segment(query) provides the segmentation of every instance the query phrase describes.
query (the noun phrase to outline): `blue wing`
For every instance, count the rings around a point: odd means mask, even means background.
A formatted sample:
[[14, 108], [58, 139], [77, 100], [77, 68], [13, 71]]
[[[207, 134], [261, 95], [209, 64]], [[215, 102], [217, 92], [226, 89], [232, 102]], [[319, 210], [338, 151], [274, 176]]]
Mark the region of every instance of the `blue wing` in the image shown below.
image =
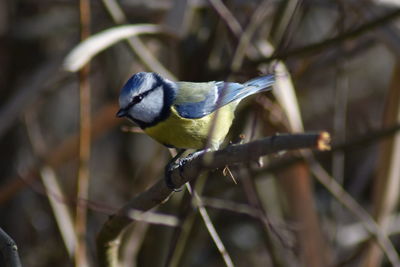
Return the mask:
[[[204, 96], [203, 100], [194, 102], [181, 102], [174, 105], [179, 115], [185, 118], [195, 119], [203, 117], [213, 112], [219, 108], [234, 101], [239, 101], [246, 97], [259, 92], [270, 90], [271, 86], [274, 82], [274, 75], [268, 75], [266, 76], [258, 77], [242, 84], [229, 82], [220, 82], [208, 83], [209, 87]], [[186, 87], [181, 90], [186, 90], [185, 94], [190, 94], [189, 90], [195, 90], [195, 86], [190, 86], [190, 88]]]

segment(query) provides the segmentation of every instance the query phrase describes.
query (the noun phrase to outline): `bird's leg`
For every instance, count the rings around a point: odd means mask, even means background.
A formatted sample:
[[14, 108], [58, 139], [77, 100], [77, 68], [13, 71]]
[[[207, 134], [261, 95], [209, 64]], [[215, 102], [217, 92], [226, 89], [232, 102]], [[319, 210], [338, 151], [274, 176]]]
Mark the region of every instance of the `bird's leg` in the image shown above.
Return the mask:
[[179, 169], [181, 166], [181, 161], [180, 159], [176, 165], [176, 160], [186, 151], [183, 149], [179, 149], [177, 153], [168, 163], [165, 168], [165, 180], [167, 187], [176, 192], [182, 191], [181, 190], [177, 189], [173, 182], [172, 183], [172, 179], [171, 175], [173, 170], [178, 167]]

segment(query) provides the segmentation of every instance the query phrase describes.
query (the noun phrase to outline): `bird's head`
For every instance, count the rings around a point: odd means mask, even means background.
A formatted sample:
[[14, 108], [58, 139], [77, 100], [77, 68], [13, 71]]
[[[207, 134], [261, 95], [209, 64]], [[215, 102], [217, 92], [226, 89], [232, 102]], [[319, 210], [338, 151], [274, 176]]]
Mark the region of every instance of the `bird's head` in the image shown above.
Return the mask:
[[134, 74], [125, 84], [121, 91], [119, 99], [120, 110], [116, 114], [117, 117], [126, 117], [139, 124], [142, 128], [150, 126], [164, 119], [167, 117], [172, 103], [175, 97], [176, 87], [175, 83], [163, 78], [159, 75], [155, 73], [141, 72], [140, 73]]

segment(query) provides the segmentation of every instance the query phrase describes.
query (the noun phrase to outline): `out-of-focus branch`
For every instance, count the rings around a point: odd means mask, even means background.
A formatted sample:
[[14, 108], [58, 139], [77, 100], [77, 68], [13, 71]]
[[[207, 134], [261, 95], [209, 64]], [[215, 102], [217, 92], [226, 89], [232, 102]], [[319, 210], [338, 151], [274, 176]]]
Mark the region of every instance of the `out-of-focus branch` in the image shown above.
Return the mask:
[[56, 174], [53, 168], [46, 166], [41, 169], [40, 173], [42, 180], [42, 182], [45, 188], [52, 211], [53, 211], [55, 220], [69, 256], [72, 258], [75, 256], [75, 250], [77, 242], [77, 236], [74, 228], [73, 219], [69, 207], [65, 204], [66, 198], [64, 193], [57, 180]]
[[11, 126], [18, 121], [18, 117], [33, 103], [39, 98], [42, 92], [48, 90], [49, 88], [53, 88], [54, 84], [58, 83], [67, 77], [66, 72], [60, 72], [61, 64], [61, 59], [57, 59], [50, 62], [43, 63], [36, 71], [32, 71], [32, 74], [26, 74], [21, 84], [17, 89], [15, 94], [0, 107], [0, 116], [2, 119], [0, 126], [0, 139], [9, 130]]
[[[91, 93], [89, 77], [90, 71], [90, 66], [88, 62], [79, 72], [80, 111], [80, 122], [79, 145], [79, 164], [77, 186], [77, 199], [88, 199], [89, 185], [89, 179], [90, 175], [89, 166], [91, 143]], [[75, 247], [75, 266], [88, 266], [87, 249], [86, 243], [87, 207], [86, 202], [78, 201], [76, 208], [75, 227], [77, 238], [77, 243]], [[80, 0], [79, 5], [81, 29], [81, 41], [90, 37], [90, 29], [91, 13], [89, 0]]]
[[[265, 230], [261, 232], [261, 234], [263, 239], [267, 250], [271, 260], [271, 265], [276, 267], [280, 267], [287, 266], [288, 262], [286, 260], [283, 256], [283, 251], [282, 246], [286, 246], [287, 242], [282, 237], [278, 231], [274, 228], [267, 213], [266, 208], [262, 199], [261, 194], [263, 194], [262, 190], [257, 187], [255, 179], [251, 175], [247, 167], [240, 170], [239, 174], [242, 178], [243, 190], [248, 203], [257, 210], [258, 215], [257, 217], [257, 221], [261, 228]], [[275, 242], [275, 240], [279, 240], [279, 242]]]
[[[200, 172], [223, 167], [229, 165], [248, 162], [257, 160], [259, 157], [285, 150], [308, 148], [323, 150], [329, 149], [330, 135], [325, 132], [312, 134], [277, 135], [254, 141], [246, 144], [230, 146], [222, 150], [206, 152], [200, 156], [195, 157], [180, 168], [176, 168], [171, 174], [172, 180], [176, 186], [181, 186], [192, 178], [197, 177]], [[135, 209], [146, 211], [158, 205], [171, 195], [171, 191], [166, 185], [164, 179], [160, 179], [157, 183], [144, 192], [138, 195], [121, 208], [115, 215], [111, 216], [103, 226], [97, 238], [97, 245], [99, 262], [101, 266], [117, 266], [118, 260], [118, 252], [120, 235], [124, 228], [131, 223], [131, 219], [127, 215], [130, 210]]]
[[254, 63], [267, 63], [278, 59], [282, 60], [290, 58], [309, 54], [318, 52], [324, 49], [327, 49], [347, 40], [357, 37], [361, 35], [369, 32], [377, 27], [381, 26], [395, 19], [400, 16], [400, 9], [397, 9], [362, 25], [352, 30], [347, 31], [342, 34], [332, 38], [324, 39], [323, 41], [319, 42], [309, 45], [284, 52], [283, 53], [279, 53], [269, 57], [254, 61]]
[[189, 183], [186, 184], [186, 185], [190, 194], [193, 196], [196, 201], [196, 204], [199, 210], [199, 212], [209, 233], [215, 244], [224, 261], [225, 265], [228, 267], [233, 267], [234, 265], [231, 258], [224, 245], [215, 228], [205, 207], [200, 196], [193, 190]]
[[[49, 167], [56, 168], [66, 161], [73, 159], [77, 157], [79, 136], [74, 134], [64, 140], [60, 145], [48, 152], [43, 157], [43, 162], [29, 167], [18, 176], [8, 179], [11, 181], [0, 187], [0, 205], [4, 205], [8, 201], [16, 194], [27, 186], [31, 186], [39, 177], [39, 171], [41, 164], [51, 166]], [[94, 117], [91, 124], [91, 135], [93, 140], [99, 138], [121, 122], [115, 119], [115, 112], [118, 108], [117, 103], [110, 103], [97, 112]]]
[[172, 32], [158, 25], [150, 24], [137, 24], [133, 25], [123, 25], [110, 28], [92, 35], [88, 38], [81, 42], [69, 52], [64, 61], [64, 69], [71, 72], [75, 72], [82, 68], [86, 64], [95, 56], [102, 51], [108, 48], [118, 42], [142, 34], [168, 34], [169, 36], [173, 36]]
[[240, 36], [239, 42], [236, 48], [232, 61], [231, 66], [231, 70], [234, 72], [239, 70], [242, 64], [245, 57], [246, 52], [247, 48], [251, 45], [251, 40], [254, 34], [258, 28], [262, 23], [268, 14], [268, 10], [271, 6], [271, 1], [264, 1], [254, 12], [250, 19], [250, 21]]
[[[139, 37], [133, 36], [126, 40], [130, 47], [141, 60], [144, 65], [154, 72], [156, 72], [169, 79], [175, 80], [175, 76], [160, 62], [159, 62], [157, 58], [153, 56], [152, 52], [146, 47]], [[114, 23], [119, 24], [127, 23], [127, 19], [124, 12], [117, 1], [113, 0], [102, 0], [103, 3], [107, 11], [110, 15], [114, 22]]]
[[[400, 193], [400, 170], [399, 166], [400, 154], [400, 133], [397, 134], [381, 143], [379, 149], [379, 159], [377, 167], [377, 174], [374, 180], [373, 187], [373, 214], [374, 218], [384, 233], [387, 233], [388, 224], [390, 215], [395, 211], [398, 204]], [[400, 123], [400, 88], [399, 84], [400, 66], [398, 62], [394, 69], [391, 82], [387, 96], [382, 122], [383, 126], [391, 125], [395, 123]], [[365, 257], [364, 262], [367, 267], [381, 265], [382, 254], [377, 247], [370, 243], [365, 253]], [[400, 259], [398, 263], [400, 266]]]
[[1, 228], [0, 229], [0, 251], [4, 262], [2, 263], [0, 262], [1, 266], [10, 267], [20, 267], [21, 265], [19, 256], [17, 246], [13, 239]]
[[240, 37], [242, 33], [242, 28], [238, 21], [229, 10], [221, 0], [208, 0], [211, 5], [219, 15], [222, 18], [229, 29], [236, 38], [240, 38]]
[[[400, 42], [399, 29], [395, 23], [389, 23], [387, 24], [381, 26], [383, 27], [377, 27], [370, 35], [387, 47], [398, 59], [400, 56]], [[346, 9], [351, 9], [355, 13], [359, 20], [363, 21], [367, 21], [373, 19], [378, 14], [385, 10], [381, 5], [371, 0], [366, 0], [364, 5], [355, 5], [355, 3], [351, 1], [346, 1]]]
[[[41, 180], [47, 196], [62, 238], [69, 256], [73, 259], [75, 251], [75, 247], [77, 243], [77, 238], [73, 223], [73, 219], [69, 207], [65, 205], [66, 197], [58, 182], [54, 169], [49, 166], [43, 166], [40, 171]], [[41, 132], [41, 130], [34, 112], [27, 112], [25, 116], [25, 121], [27, 133], [33, 150], [38, 158], [43, 159], [45, 153], [48, 149], [46, 145], [45, 140]]]
[[[338, 230], [337, 237], [337, 241], [341, 246], [345, 247], [349, 247], [358, 245], [364, 242], [369, 240], [371, 237], [370, 233], [366, 229], [362, 222], [354, 222], [356, 223], [346, 224]], [[388, 228], [386, 233], [388, 237], [392, 235], [396, 235], [400, 234], [400, 214], [393, 214], [388, 219]]]
[[338, 182], [331, 177], [329, 175], [312, 157], [309, 160], [311, 164], [311, 169], [313, 173], [317, 179], [335, 198], [339, 202], [358, 218], [368, 232], [374, 237], [376, 242], [380, 247], [387, 257], [392, 266], [399, 267], [400, 265], [400, 260], [399, 256], [389, 238], [385, 234], [385, 233], [374, 220], [365, 209], [362, 208], [358, 202], [353, 199], [343, 188]]
[[284, 40], [289, 36], [293, 36], [293, 34], [289, 34], [293, 31], [293, 25], [297, 25], [296, 21], [299, 16], [300, 18], [300, 6], [302, 2], [301, 0], [292, 0], [288, 1], [282, 2], [283, 7], [280, 12], [276, 12], [278, 13], [274, 20], [271, 31], [271, 36], [273, 40], [272, 42], [274, 43], [276, 48], [275, 53], [276, 53], [285, 49]]

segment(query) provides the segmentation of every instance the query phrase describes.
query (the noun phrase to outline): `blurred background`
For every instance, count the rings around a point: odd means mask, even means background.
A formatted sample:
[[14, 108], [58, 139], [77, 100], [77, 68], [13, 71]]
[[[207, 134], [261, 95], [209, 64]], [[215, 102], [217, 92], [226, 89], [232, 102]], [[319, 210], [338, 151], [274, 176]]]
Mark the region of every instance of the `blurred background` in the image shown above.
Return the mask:
[[[400, 135], [396, 134], [400, 118], [400, 19], [399, 2], [394, 0], [353, 0], [349, 1], [297, 0], [162, 0], [83, 0], [79, 1], [57, 0], [1, 0], [0, 8], [0, 226], [16, 241], [23, 266], [98, 266], [96, 255], [96, 236], [106, 219], [130, 199], [163, 177], [163, 170], [170, 157], [169, 151], [139, 131], [132, 123], [116, 118], [119, 90], [132, 74], [141, 71], [153, 71], [173, 80], [198, 81], [223, 80], [242, 82], [262, 74], [275, 73], [277, 80], [273, 92], [251, 97], [241, 104], [227, 142], [248, 141], [279, 133], [328, 131], [332, 135], [333, 151], [313, 154], [309, 151], [286, 152], [262, 158], [262, 162], [230, 167], [237, 184], [220, 170], [213, 171], [197, 185], [197, 190], [234, 266], [399, 266], [400, 230], [398, 207], [400, 184]], [[152, 211], [180, 219], [178, 227], [137, 221], [125, 231], [121, 241], [119, 257], [122, 266], [232, 266], [221, 256], [188, 192], [184, 189]], [[93, 41], [79, 48], [84, 39]]]

